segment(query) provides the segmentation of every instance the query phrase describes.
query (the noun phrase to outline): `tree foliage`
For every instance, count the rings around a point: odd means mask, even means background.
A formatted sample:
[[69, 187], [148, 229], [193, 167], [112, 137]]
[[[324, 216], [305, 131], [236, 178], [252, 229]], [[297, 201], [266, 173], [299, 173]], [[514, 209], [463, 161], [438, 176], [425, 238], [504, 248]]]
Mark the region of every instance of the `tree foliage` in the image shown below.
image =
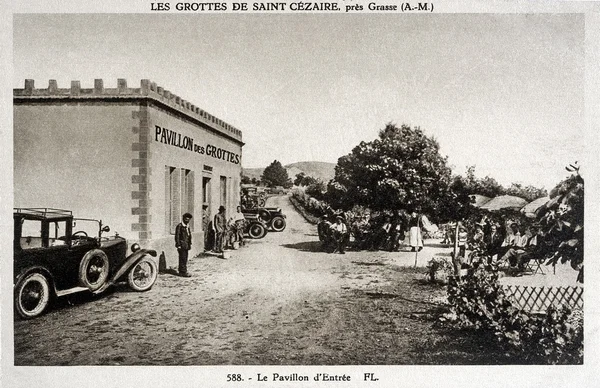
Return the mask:
[[513, 183], [510, 187], [507, 188], [505, 192], [507, 195], [511, 195], [523, 198], [531, 202], [532, 201], [539, 198], [544, 197], [548, 195], [547, 191], [544, 189], [537, 188], [531, 185], [525, 186], [517, 183]]
[[518, 183], [512, 183], [507, 189], [498, 183], [494, 178], [487, 176], [484, 178], [477, 178], [475, 175], [475, 166], [468, 166], [464, 179], [464, 183], [466, 188], [470, 194], [478, 194], [493, 198], [502, 195], [510, 195], [523, 198], [531, 202], [531, 201], [548, 195], [547, 191], [542, 188], [538, 188], [532, 185], [524, 186]]
[[375, 210], [420, 209], [435, 218], [442, 214], [452, 214], [458, 204], [456, 195], [451, 191], [451, 171], [447, 164], [447, 158], [440, 155], [438, 142], [432, 137], [427, 137], [419, 127], [413, 128], [406, 125], [399, 127], [390, 123], [380, 132], [376, 140], [369, 142], [362, 142], [347, 155], [339, 158], [335, 171], [335, 178], [329, 183], [327, 192], [328, 200], [332, 206], [348, 210], [355, 205], [362, 205]]
[[298, 174], [297, 174], [294, 180], [293, 184], [297, 186], [308, 186], [317, 183], [318, 180], [312, 177], [307, 175], [303, 172], [302, 172]]
[[572, 268], [579, 271], [578, 281], [583, 283], [584, 237], [584, 179], [577, 172], [558, 184], [550, 193], [550, 201], [537, 212], [539, 222], [544, 233], [545, 255], [548, 259], [547, 264], [565, 263], [569, 262]]
[[320, 179], [316, 179], [306, 187], [306, 194], [310, 195], [312, 197], [317, 199], [318, 200], [324, 200], [326, 195], [327, 190], [327, 186]]
[[288, 175], [287, 171], [278, 160], [274, 160], [270, 165], [266, 167], [262, 174], [261, 179], [268, 187], [281, 186], [288, 188], [292, 186], [292, 182]]

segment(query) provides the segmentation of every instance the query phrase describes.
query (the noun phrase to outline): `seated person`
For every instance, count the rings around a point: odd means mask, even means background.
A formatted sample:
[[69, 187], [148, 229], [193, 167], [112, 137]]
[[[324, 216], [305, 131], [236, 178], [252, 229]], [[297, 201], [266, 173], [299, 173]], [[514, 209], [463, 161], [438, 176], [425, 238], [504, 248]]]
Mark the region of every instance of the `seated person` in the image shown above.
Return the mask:
[[458, 250], [459, 248], [458, 256], [464, 258], [465, 258], [468, 235], [467, 231], [465, 227], [461, 225], [459, 228], [458, 237]]
[[530, 236], [527, 241], [527, 243], [523, 250], [525, 251], [516, 257], [516, 265], [522, 272], [525, 268], [531, 259], [535, 261], [536, 257], [542, 258], [542, 253], [540, 252], [542, 245], [542, 239], [543, 235], [541, 229], [533, 226], [530, 229]]
[[390, 251], [399, 251], [401, 241], [403, 241], [405, 237], [403, 229], [403, 223], [400, 217], [397, 216], [391, 225], [391, 228], [389, 232], [391, 237]]
[[333, 234], [333, 238], [335, 242], [335, 247], [334, 254], [336, 251], [342, 254], [345, 254], [345, 246], [347, 241], [348, 233], [347, 227], [343, 220], [342, 216], [336, 216], [336, 222], [331, 227]]
[[332, 224], [331, 223], [327, 218], [328, 217], [322, 216], [317, 226], [318, 234], [320, 242], [321, 241], [326, 241]]
[[537, 240], [539, 232], [537, 232], [534, 228], [530, 228], [526, 233], [522, 228], [523, 236], [519, 235], [514, 246], [508, 249], [508, 251], [502, 256], [501, 261], [509, 263], [511, 267], [516, 267], [521, 270], [524, 270], [526, 264], [533, 256], [537, 247]]
[[374, 237], [374, 243], [373, 249], [381, 249], [386, 242], [389, 236], [390, 231], [392, 226], [390, 217], [386, 215], [384, 223], [376, 230]]

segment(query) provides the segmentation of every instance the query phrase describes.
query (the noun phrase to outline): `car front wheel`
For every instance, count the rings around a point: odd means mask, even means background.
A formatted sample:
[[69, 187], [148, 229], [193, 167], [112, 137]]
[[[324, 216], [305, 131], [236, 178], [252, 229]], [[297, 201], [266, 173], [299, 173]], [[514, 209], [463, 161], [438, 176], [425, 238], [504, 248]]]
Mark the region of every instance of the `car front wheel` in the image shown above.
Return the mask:
[[82, 286], [87, 288], [92, 292], [101, 288], [108, 279], [109, 271], [109, 263], [107, 255], [101, 249], [93, 249], [86, 253], [80, 264], [79, 271], [79, 279]]
[[131, 289], [141, 292], [149, 290], [154, 284], [157, 278], [158, 272], [156, 263], [150, 257], [144, 257], [132, 267], [128, 274], [128, 283]]
[[280, 216], [275, 216], [271, 222], [271, 227], [275, 232], [279, 232], [283, 231], [286, 227], [286, 222], [284, 218]]
[[268, 210], [262, 209], [258, 211], [258, 215], [259, 219], [267, 223], [269, 222], [271, 218], [271, 215]]
[[50, 301], [50, 284], [46, 276], [38, 272], [34, 272], [24, 277], [18, 284], [15, 290], [15, 309], [20, 316], [26, 319], [34, 318], [42, 314], [47, 307]]

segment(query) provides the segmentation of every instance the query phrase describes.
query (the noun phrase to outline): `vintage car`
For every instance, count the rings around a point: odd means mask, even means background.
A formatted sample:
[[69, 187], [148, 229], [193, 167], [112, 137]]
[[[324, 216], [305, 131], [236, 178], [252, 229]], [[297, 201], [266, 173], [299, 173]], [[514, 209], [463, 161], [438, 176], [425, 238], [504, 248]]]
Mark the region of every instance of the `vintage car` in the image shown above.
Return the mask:
[[256, 214], [244, 213], [244, 217], [246, 222], [245, 225], [245, 232], [250, 238], [255, 239], [260, 239], [266, 236], [268, 229], [268, 227], [264, 221]]
[[253, 185], [243, 184], [241, 191], [241, 201], [244, 207], [248, 208], [252, 208], [264, 206], [266, 201], [266, 193], [264, 188]]
[[282, 195], [287, 193], [287, 190], [282, 186], [274, 186], [276, 187], [269, 188], [268, 191], [271, 194], [278, 195]]
[[283, 231], [286, 227], [286, 216], [282, 212], [281, 208], [271, 207], [262, 207], [258, 208], [253, 208], [249, 209], [245, 208], [241, 208], [244, 215], [257, 215], [267, 226], [271, 230], [277, 232]]
[[[157, 265], [150, 256], [156, 256], [156, 251], [142, 248], [136, 243], [131, 246], [129, 255], [126, 240], [118, 235], [103, 238], [102, 234], [111, 230], [99, 220], [74, 218], [71, 211], [61, 209], [43, 208], [16, 208], [13, 213], [14, 223], [14, 297], [15, 311], [23, 318], [27, 319], [35, 317], [43, 313], [54, 298], [81, 291], [86, 291], [98, 294], [117, 282], [126, 281], [134, 291], [148, 291], [157, 279]], [[92, 229], [97, 236], [89, 236], [85, 229], [92, 233]], [[73, 231], [74, 226], [81, 230]]]

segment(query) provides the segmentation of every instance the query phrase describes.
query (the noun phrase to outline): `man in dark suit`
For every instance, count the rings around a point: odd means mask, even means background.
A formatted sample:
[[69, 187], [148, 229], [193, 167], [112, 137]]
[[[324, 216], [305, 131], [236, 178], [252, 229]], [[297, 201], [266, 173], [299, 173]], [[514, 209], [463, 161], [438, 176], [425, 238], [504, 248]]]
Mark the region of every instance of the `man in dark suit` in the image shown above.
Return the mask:
[[189, 213], [185, 213], [182, 217], [182, 222], [176, 226], [175, 235], [175, 244], [178, 251], [179, 260], [179, 264], [178, 271], [180, 276], [185, 277], [192, 277], [187, 271], [188, 254], [192, 244], [191, 232], [189, 226], [189, 222], [193, 216]]
[[508, 249], [502, 246], [505, 236], [501, 232], [495, 222], [490, 225], [490, 233], [485, 239], [487, 247], [487, 251], [490, 264], [494, 256], [501, 258]]

